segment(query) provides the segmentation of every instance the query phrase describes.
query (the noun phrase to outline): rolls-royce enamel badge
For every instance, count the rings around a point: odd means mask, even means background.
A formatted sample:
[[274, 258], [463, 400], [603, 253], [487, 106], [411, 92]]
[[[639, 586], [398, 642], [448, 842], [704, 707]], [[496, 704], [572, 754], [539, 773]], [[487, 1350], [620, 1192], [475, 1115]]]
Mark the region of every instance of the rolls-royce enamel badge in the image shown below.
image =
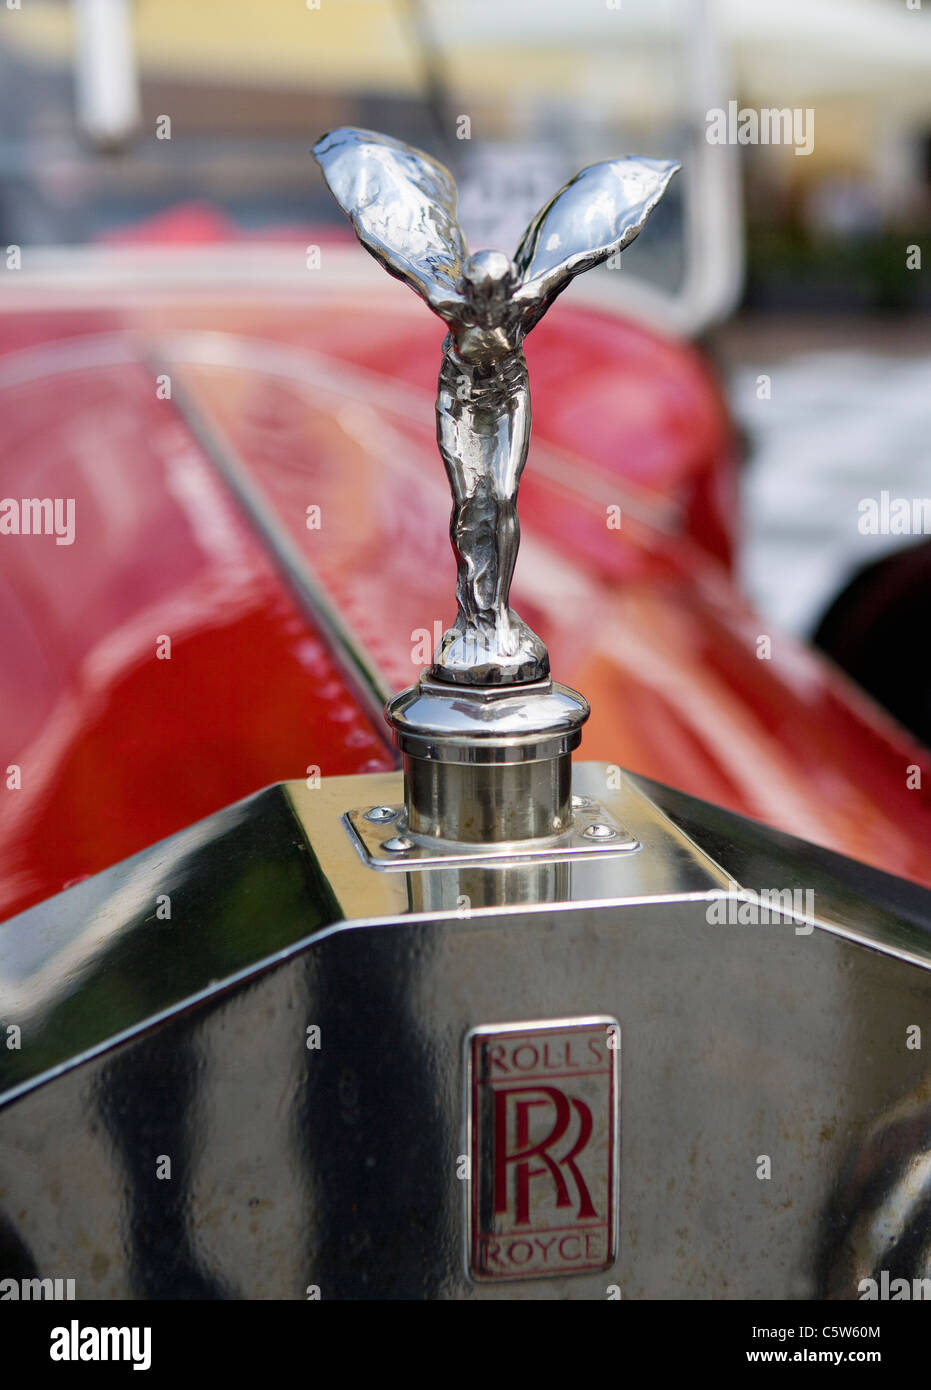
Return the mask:
[[466, 1060], [469, 1103], [469, 1271], [477, 1281], [559, 1276], [607, 1268], [614, 1259], [616, 1244], [620, 1027], [615, 1019], [596, 1017], [527, 1024], [512, 1024], [477, 1028], [468, 1035]]

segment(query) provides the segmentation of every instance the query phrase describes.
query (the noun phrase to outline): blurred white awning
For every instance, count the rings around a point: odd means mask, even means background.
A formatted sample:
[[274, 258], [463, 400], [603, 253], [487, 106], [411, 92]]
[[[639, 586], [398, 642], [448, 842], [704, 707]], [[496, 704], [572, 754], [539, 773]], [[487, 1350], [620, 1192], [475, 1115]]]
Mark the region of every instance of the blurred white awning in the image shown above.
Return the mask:
[[546, 55], [559, 52], [567, 70], [581, 59], [596, 67], [609, 64], [620, 81], [614, 96], [621, 108], [629, 103], [628, 72], [633, 71], [633, 86], [640, 92], [652, 82], [657, 96], [681, 97], [680, 62], [687, 61], [696, 23], [706, 23], [725, 50], [736, 90], [729, 94], [756, 105], [811, 106], [821, 100], [859, 97], [920, 116], [931, 115], [931, 5], [915, 10], [893, 0], [621, 0], [614, 10], [609, 0], [573, 5], [563, 0], [534, 0], [533, 5], [509, 5], [493, 0], [423, 0], [421, 5], [457, 75], [464, 73], [474, 55], [487, 50], [497, 80], [510, 63], [512, 85], [518, 90], [546, 67]]
[[834, 97], [860, 97], [881, 101], [886, 108], [908, 109], [916, 115], [931, 115], [931, 7], [910, 10], [902, 0], [781, 0], [717, 0], [724, 34], [731, 49], [742, 96], [761, 105], [808, 105]]

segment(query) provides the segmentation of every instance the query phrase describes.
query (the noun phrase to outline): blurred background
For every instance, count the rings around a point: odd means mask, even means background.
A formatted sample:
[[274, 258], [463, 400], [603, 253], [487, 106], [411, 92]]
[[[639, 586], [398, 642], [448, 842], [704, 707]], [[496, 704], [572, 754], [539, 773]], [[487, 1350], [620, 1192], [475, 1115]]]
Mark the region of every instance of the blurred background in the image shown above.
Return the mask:
[[[427, 149], [449, 164], [460, 183], [462, 220], [471, 244], [514, 247], [530, 215], [579, 166], [625, 151], [681, 158], [685, 173], [657, 213], [650, 236], [624, 254], [624, 275], [599, 270], [571, 292], [697, 341], [720, 373], [744, 442], [739, 566], [745, 591], [774, 626], [819, 643], [927, 743], [931, 743], [931, 682], [920, 632], [931, 613], [931, 541], [923, 530], [885, 525], [872, 535], [859, 524], [863, 498], [920, 499], [931, 493], [931, 276], [931, 5], [909, 0], [539, 0], [530, 5], [481, 0], [94, 0], [8, 0], [0, 10], [0, 246], [28, 246], [39, 273], [77, 253], [143, 245], [199, 248], [207, 259], [236, 246], [262, 244], [267, 266], [296, 264], [310, 235], [347, 239], [348, 232], [308, 155], [313, 138], [331, 126], [350, 123], [384, 130]], [[785, 145], [710, 144], [708, 112], [731, 103], [811, 112], [813, 141], [807, 154]]]

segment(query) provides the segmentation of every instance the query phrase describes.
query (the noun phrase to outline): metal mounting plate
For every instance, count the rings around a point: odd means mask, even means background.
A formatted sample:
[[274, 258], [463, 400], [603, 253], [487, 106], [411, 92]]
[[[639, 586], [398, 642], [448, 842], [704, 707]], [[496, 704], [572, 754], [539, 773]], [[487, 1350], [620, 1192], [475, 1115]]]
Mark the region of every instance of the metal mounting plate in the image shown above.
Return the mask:
[[[472, 845], [438, 840], [431, 842], [413, 839], [407, 832], [403, 805], [357, 808], [346, 813], [342, 819], [365, 864], [380, 871], [424, 869], [494, 862], [520, 862], [529, 860], [555, 862], [583, 857], [629, 854], [641, 849], [640, 842], [616, 820], [601, 802], [589, 796], [572, 796], [573, 822], [570, 831], [558, 837], [524, 842], [513, 841]], [[393, 841], [397, 848], [389, 848]]]

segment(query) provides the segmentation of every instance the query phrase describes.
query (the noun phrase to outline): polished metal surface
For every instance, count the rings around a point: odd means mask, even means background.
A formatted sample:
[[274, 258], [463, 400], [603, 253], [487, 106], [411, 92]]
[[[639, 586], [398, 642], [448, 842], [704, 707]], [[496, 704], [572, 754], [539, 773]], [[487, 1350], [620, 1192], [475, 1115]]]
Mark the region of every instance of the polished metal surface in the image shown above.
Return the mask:
[[[642, 842], [641, 852], [557, 862], [495, 862], [379, 874], [360, 860], [341, 819], [352, 806], [397, 806], [402, 788], [399, 773], [277, 786], [0, 925], [0, 1272], [75, 1278], [77, 1297], [305, 1297], [314, 1286], [324, 1298], [606, 1298], [612, 1285], [625, 1297], [856, 1298], [860, 1279], [931, 1275], [926, 1236], [930, 1118], [926, 1053], [907, 1040], [931, 1009], [931, 893], [599, 763], [575, 767], [575, 796], [598, 803]], [[596, 1018], [617, 1019], [623, 1038], [617, 1257], [603, 1270], [492, 1282], [470, 1278], [466, 1210], [469, 1145], [463, 1050], [472, 1031]], [[762, 911], [770, 889], [789, 893], [780, 911]]]
[[[647, 892], [654, 878], [645, 866], [618, 868], [625, 857], [633, 866], [642, 856], [583, 855], [570, 865], [559, 862], [561, 845], [554, 844], [551, 863], [516, 866], [492, 854], [424, 873], [408, 863], [401, 873], [377, 873], [363, 864], [343, 819], [355, 805], [397, 806], [404, 798], [400, 772], [275, 785], [0, 924], [0, 1023], [22, 1028], [23, 1048], [0, 1048], [0, 1098], [8, 1098], [181, 1007], [244, 979], [258, 964], [296, 949], [315, 932], [340, 923], [393, 920], [410, 914], [446, 912], [456, 919], [467, 897], [470, 912], [502, 912], [532, 904], [601, 900]], [[726, 874], [712, 871], [687, 837], [676, 835], [627, 778], [615, 789], [599, 763], [574, 767], [574, 791], [636, 835], [654, 864], [660, 853], [683, 890], [700, 893], [727, 888]], [[256, 916], [249, 908], [253, 897], [262, 907]]]
[[572, 834], [571, 754], [580, 742], [581, 728], [590, 711], [581, 695], [547, 679], [525, 686], [458, 687], [424, 676], [418, 686], [407, 689], [387, 703], [386, 714], [402, 754], [405, 783], [405, 831], [427, 849], [434, 840], [474, 847], [507, 842], [532, 842]]
[[[0, 1090], [7, 1098], [185, 1005], [213, 994], [220, 982], [233, 983], [255, 968], [256, 962], [287, 950], [315, 929], [339, 920], [342, 915], [296, 822], [287, 786], [281, 783], [226, 809], [0, 925], [0, 1023], [21, 1029], [22, 1047], [0, 1049]], [[260, 920], [247, 910], [251, 893], [260, 893], [266, 915]]]
[[423, 844], [437, 841], [460, 846], [471, 846], [479, 852], [487, 844], [532, 844], [542, 838], [553, 840], [569, 835], [572, 829], [571, 794], [571, 756], [567, 753], [548, 758], [483, 764], [441, 761], [404, 754], [406, 824], [412, 836]]
[[500, 251], [481, 250], [470, 256], [456, 217], [456, 188], [450, 172], [426, 154], [389, 137], [350, 127], [325, 134], [313, 149], [328, 184], [365, 248], [393, 275], [409, 284], [447, 324], [436, 406], [438, 443], [454, 498], [450, 534], [457, 561], [457, 621], [441, 640], [432, 674], [439, 680], [480, 686], [537, 682], [550, 670], [545, 645], [508, 605], [519, 540], [517, 493], [528, 450], [531, 421], [529, 386], [522, 342], [570, 280], [626, 247], [639, 234], [678, 166], [672, 161], [630, 157], [593, 165], [583, 170], [552, 198], [529, 225], [512, 260]]
[[[590, 798], [586, 798], [586, 808], [570, 807], [568, 827], [561, 833], [536, 839], [488, 840], [470, 844], [462, 838], [443, 840], [428, 833], [414, 836], [407, 833], [408, 813], [406, 806], [362, 808], [348, 812], [344, 819], [365, 862], [375, 869], [390, 871], [406, 870], [407, 866], [426, 870], [437, 867], [486, 863], [498, 860], [543, 860], [553, 862], [574, 859], [581, 855], [630, 853], [640, 849], [639, 842], [622, 826], [616, 823], [607, 808]], [[520, 764], [521, 771], [536, 768], [538, 764]], [[462, 804], [471, 804], [471, 796], [465, 795]]]
[[391, 698], [385, 713], [394, 730], [400, 751], [424, 758], [440, 758], [446, 762], [482, 763], [533, 760], [573, 751], [581, 740], [581, 727], [589, 715], [589, 705], [578, 693], [548, 679], [526, 686], [494, 686], [457, 689], [424, 676], [418, 684]]

